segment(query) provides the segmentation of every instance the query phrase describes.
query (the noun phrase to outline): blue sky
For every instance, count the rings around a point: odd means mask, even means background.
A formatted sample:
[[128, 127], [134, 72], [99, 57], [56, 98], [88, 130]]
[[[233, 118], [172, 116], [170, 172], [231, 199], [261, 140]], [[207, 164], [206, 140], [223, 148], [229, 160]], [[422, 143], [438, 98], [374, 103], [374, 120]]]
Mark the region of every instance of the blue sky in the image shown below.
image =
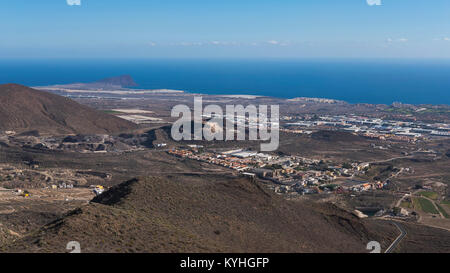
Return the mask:
[[0, 0], [3, 5], [0, 11], [0, 58], [65, 58], [69, 57], [84, 58], [148, 58], [249, 57], [277, 57], [388, 58], [450, 58], [450, 0], [381, 0], [382, 5], [370, 5], [365, 0], [81, 0], [81, 5], [68, 5], [66, 0]]

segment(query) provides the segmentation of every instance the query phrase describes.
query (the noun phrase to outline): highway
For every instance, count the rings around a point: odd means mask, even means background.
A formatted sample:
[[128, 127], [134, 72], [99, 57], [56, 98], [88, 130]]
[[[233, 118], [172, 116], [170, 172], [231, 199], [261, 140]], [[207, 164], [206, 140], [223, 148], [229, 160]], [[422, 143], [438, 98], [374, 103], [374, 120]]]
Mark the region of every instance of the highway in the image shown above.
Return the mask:
[[407, 232], [401, 225], [394, 221], [391, 221], [391, 223], [393, 223], [401, 233], [391, 245], [386, 249], [385, 253], [392, 253], [392, 252], [404, 238], [407, 234]]

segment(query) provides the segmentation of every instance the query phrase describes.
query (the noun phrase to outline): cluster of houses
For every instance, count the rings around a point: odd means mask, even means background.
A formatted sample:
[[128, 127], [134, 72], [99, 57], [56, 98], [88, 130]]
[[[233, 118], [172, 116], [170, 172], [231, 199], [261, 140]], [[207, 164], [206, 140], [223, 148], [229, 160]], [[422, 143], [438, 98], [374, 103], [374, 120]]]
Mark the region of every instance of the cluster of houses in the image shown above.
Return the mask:
[[74, 185], [70, 183], [62, 182], [61, 181], [58, 185], [54, 184], [53, 184], [49, 187], [52, 189], [73, 189], [74, 187]]
[[244, 175], [272, 181], [275, 186], [273, 188], [276, 192], [283, 193], [291, 193], [310, 194], [335, 191], [339, 193], [351, 191], [358, 192], [369, 190], [383, 189], [386, 185], [386, 182], [377, 182], [371, 183], [365, 182], [334, 184], [337, 178], [342, 178], [344, 177], [348, 179], [354, 175], [363, 174], [370, 165], [366, 163], [343, 164], [342, 166], [332, 166], [320, 160], [300, 157], [296, 156], [278, 156], [239, 149], [220, 153], [209, 151], [203, 151], [193, 148], [188, 148], [184, 149], [174, 149], [167, 152], [175, 156], [209, 163], [233, 169], [240, 172]]
[[318, 183], [314, 178], [310, 178], [305, 181], [300, 181], [294, 184], [290, 185], [278, 185], [273, 187], [275, 192], [283, 194], [298, 194], [305, 195], [309, 194], [328, 193], [334, 192], [339, 194], [353, 192], [360, 192], [385, 189], [389, 182], [382, 182], [380, 181], [371, 183], [369, 182], [358, 182], [350, 180], [343, 183], [334, 184], [326, 183]]
[[212, 152], [208, 152], [198, 153], [198, 151], [195, 147], [190, 149], [177, 149], [171, 150], [167, 153], [180, 157], [185, 158], [206, 162], [225, 167], [236, 170], [242, 172], [252, 169], [256, 167], [262, 167], [266, 165], [268, 160], [272, 160], [272, 156], [265, 154], [253, 152], [249, 152], [240, 150], [231, 151], [223, 153], [217, 154]]
[[348, 180], [340, 185], [340, 186], [343, 190], [356, 192], [360, 192], [372, 190], [376, 190], [383, 189], [388, 186], [389, 183], [385, 181], [385, 182], [380, 181], [374, 182], [371, 183], [362, 181]]
[[438, 123], [430, 124], [422, 122], [410, 122], [389, 120], [385, 120], [378, 118], [371, 118], [352, 115], [339, 115], [337, 116], [322, 116], [317, 119], [311, 120], [303, 120], [296, 122], [292, 122], [286, 123], [287, 129], [293, 126], [310, 130], [316, 128], [331, 127], [338, 130], [350, 132], [373, 138], [398, 140], [403, 141], [413, 141], [429, 137], [450, 137], [450, 124]]

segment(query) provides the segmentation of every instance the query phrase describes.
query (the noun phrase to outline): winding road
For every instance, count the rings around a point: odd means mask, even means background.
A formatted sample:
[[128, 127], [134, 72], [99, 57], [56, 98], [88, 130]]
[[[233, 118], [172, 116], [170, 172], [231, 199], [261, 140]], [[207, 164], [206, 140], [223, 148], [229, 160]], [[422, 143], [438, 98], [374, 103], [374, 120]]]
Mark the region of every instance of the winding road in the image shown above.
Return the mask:
[[386, 249], [385, 253], [392, 253], [392, 252], [404, 238], [407, 234], [407, 232], [401, 225], [394, 221], [391, 221], [391, 223], [393, 223], [401, 233], [391, 245]]

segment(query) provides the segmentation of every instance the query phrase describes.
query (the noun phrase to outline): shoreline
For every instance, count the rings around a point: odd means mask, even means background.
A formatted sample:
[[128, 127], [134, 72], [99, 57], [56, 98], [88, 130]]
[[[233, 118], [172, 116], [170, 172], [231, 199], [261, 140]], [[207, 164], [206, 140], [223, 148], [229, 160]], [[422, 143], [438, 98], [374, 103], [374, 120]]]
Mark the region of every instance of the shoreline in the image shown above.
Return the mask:
[[31, 86], [31, 88], [42, 91], [59, 92], [71, 93], [94, 94], [132, 95], [144, 95], [149, 94], [162, 95], [166, 94], [171, 95], [175, 94], [208, 96], [227, 99], [239, 99], [252, 100], [264, 98], [282, 100], [293, 103], [298, 102], [320, 103], [333, 104], [367, 105], [385, 105], [389, 106], [393, 105], [408, 106], [415, 106], [450, 107], [450, 104], [442, 104], [423, 103], [419, 104], [407, 103], [395, 101], [390, 104], [382, 103], [360, 102], [353, 102], [325, 97], [298, 97], [288, 98], [262, 95], [244, 94], [246, 93], [236, 94], [214, 94], [190, 92], [182, 90], [166, 89], [129, 89], [125, 88], [116, 90], [74, 89], [60, 87], [44, 86]]

